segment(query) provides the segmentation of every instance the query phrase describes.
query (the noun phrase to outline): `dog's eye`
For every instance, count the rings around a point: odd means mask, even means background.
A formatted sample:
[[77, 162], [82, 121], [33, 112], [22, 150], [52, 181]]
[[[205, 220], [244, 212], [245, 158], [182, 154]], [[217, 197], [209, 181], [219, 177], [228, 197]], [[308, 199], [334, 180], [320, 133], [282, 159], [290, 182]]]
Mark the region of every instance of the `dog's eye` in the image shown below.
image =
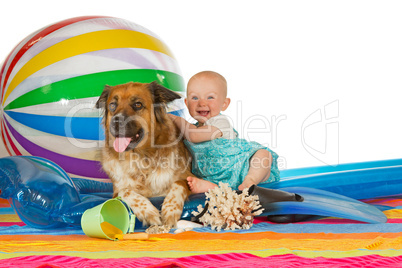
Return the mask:
[[109, 105], [109, 109], [112, 113], [113, 112], [116, 110], [117, 106], [117, 104], [113, 102], [114, 103], [110, 103]]
[[135, 104], [134, 102], [132, 106], [133, 108], [133, 109], [137, 111], [143, 108], [143, 104], [140, 102], [135, 102]]

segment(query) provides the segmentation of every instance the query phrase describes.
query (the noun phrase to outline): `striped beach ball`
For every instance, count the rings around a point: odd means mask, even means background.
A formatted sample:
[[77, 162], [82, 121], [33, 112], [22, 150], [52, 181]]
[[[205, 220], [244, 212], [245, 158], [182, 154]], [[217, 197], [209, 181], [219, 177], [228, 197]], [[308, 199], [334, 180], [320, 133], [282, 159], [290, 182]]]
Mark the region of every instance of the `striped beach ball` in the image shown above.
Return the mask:
[[[70, 176], [100, 180], [107, 179], [107, 175], [102, 171], [99, 161], [99, 149], [103, 146], [104, 132], [101, 123], [101, 112], [95, 108], [95, 104], [105, 85], [116, 85], [132, 81], [146, 83], [155, 81], [164, 86], [179, 93], [185, 91], [184, 83], [176, 60], [167, 46], [154, 33], [139, 25], [122, 19], [110, 17], [91, 16], [73, 18], [50, 25], [33, 33], [18, 44], [5, 60], [0, 70], [1, 126], [1, 138], [9, 155], [30, 155], [44, 157], [60, 165]], [[183, 101], [178, 101], [169, 106], [169, 112], [178, 113], [185, 107]]]

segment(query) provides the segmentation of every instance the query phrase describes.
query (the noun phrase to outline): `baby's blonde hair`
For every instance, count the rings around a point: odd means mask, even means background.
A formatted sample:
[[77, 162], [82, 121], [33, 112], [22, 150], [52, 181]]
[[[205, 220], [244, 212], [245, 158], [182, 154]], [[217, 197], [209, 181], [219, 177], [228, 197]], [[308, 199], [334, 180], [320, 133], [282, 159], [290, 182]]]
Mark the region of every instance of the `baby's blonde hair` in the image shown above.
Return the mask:
[[188, 82], [187, 86], [187, 88], [191, 81], [192, 81], [199, 78], [214, 78], [219, 80], [223, 83], [224, 87], [224, 93], [226, 98], [227, 92], [227, 82], [225, 78], [220, 74], [216, 72], [212, 71], [202, 71], [192, 76]]

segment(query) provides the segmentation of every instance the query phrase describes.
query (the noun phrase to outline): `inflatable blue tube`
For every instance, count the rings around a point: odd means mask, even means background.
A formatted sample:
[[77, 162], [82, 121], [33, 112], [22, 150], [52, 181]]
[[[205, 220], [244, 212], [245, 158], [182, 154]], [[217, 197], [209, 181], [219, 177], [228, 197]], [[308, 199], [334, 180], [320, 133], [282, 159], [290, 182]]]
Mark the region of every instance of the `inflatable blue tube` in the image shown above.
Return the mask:
[[66, 226], [65, 222], [54, 219], [60, 212], [73, 206], [81, 202], [80, 197], [72, 181], [66, 173], [58, 166], [44, 159], [35, 157], [24, 157], [8, 157], [0, 159], [0, 182], [1, 198], [8, 199], [10, 203], [22, 221], [35, 228], [56, 228]]
[[[381, 167], [355, 170], [343, 171], [320, 174], [304, 175], [285, 178], [282, 179], [278, 182], [260, 185], [261, 186], [276, 189], [287, 187], [309, 187], [324, 190], [357, 199], [362, 199], [389, 196], [402, 194], [402, 165], [400, 166]], [[301, 174], [300, 169], [298, 172], [294, 172], [293, 174]]]
[[293, 177], [297, 177], [309, 175], [314, 175], [319, 174], [340, 172], [347, 171], [353, 171], [365, 169], [379, 168], [383, 167], [402, 166], [402, 159], [389, 159], [391, 160], [369, 161], [365, 162], [349, 163], [341, 164], [334, 166], [323, 166], [309, 167], [290, 169], [281, 171], [281, 179], [286, 178]]

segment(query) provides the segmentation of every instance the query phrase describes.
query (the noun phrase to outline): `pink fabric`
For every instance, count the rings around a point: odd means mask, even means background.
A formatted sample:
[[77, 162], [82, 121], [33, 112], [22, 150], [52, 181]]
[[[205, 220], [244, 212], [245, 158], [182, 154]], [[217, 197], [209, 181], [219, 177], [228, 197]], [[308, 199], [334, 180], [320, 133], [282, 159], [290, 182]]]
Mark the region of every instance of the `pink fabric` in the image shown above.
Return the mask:
[[17, 225], [18, 226], [25, 226], [26, 224], [22, 222], [0, 222], [0, 227], [5, 227]]
[[175, 258], [156, 258], [144, 257], [140, 258], [104, 259], [90, 259], [77, 257], [61, 256], [49, 256], [45, 255], [33, 256], [29, 256], [0, 260], [0, 267], [19, 268], [35, 267], [46, 268], [64, 268], [73, 267], [77, 268], [86, 267], [96, 268], [107, 267], [161, 267], [165, 268], [176, 267], [180, 267], [184, 268], [191, 267], [230, 267], [279, 267], [283, 268], [292, 267], [312, 267], [316, 268], [339, 267], [364, 267], [368, 268], [389, 267], [395, 268], [402, 267], [402, 256], [392, 257], [384, 257], [376, 255], [369, 255], [357, 257], [339, 258], [325, 258], [321, 257], [313, 258], [306, 258], [290, 254], [282, 255], [277, 255], [264, 258], [245, 253], [230, 253], [228, 254], [206, 255], [199, 255], [174, 259]]

